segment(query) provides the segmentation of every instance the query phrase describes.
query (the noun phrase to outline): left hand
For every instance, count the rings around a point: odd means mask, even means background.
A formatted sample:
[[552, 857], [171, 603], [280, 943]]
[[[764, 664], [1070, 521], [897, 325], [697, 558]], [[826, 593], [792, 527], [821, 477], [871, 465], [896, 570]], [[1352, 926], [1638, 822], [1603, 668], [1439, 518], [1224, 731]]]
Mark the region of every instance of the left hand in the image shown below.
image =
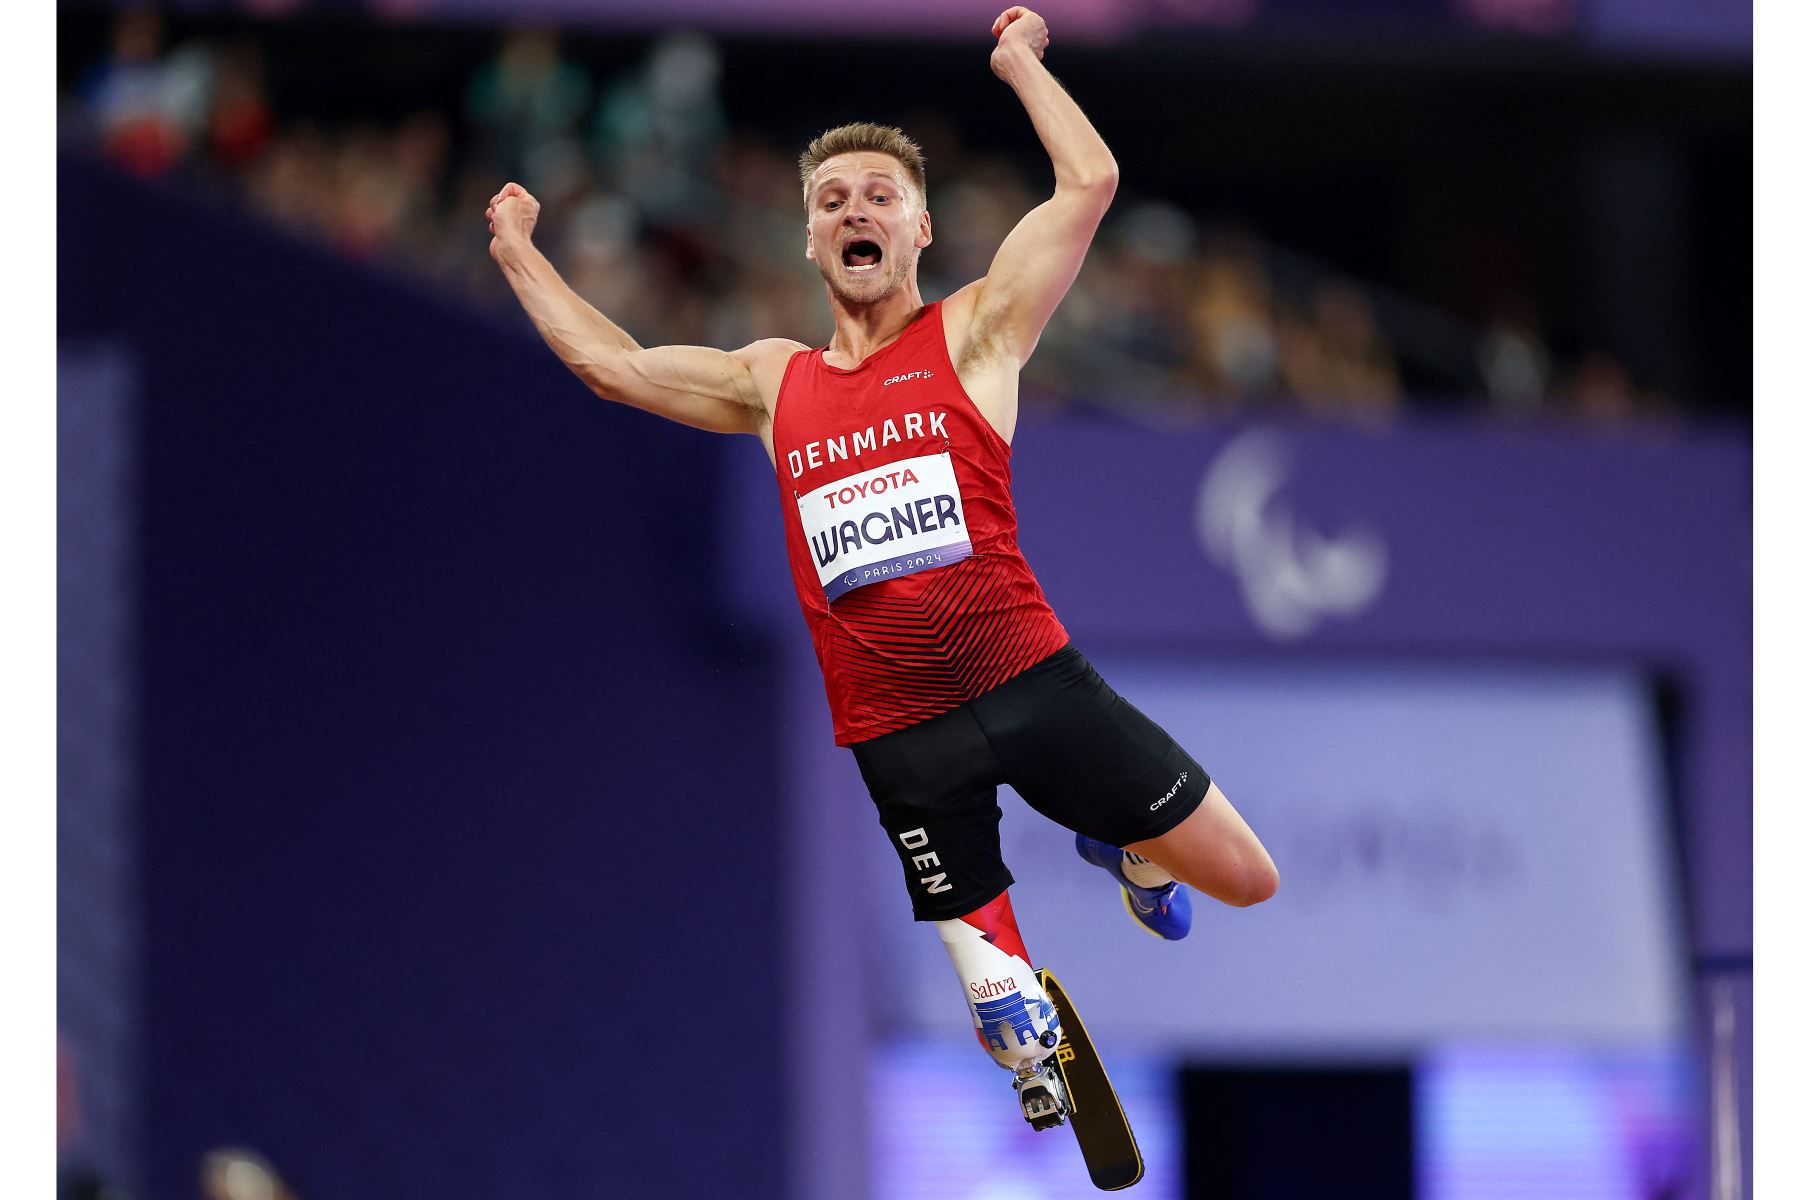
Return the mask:
[[1049, 42], [1047, 25], [1041, 15], [1021, 6], [1014, 6], [1001, 13], [991, 30], [999, 41], [989, 60], [998, 73], [1000, 58], [1014, 47], [1023, 47], [1041, 61]]

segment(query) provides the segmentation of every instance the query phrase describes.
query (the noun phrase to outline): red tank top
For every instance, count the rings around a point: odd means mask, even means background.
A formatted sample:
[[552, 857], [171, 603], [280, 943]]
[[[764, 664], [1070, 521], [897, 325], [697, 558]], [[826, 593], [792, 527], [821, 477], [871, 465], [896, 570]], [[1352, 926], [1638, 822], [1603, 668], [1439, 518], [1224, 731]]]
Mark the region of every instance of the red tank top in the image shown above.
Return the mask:
[[1008, 446], [964, 392], [950, 362], [939, 304], [932, 304], [894, 341], [851, 370], [825, 364], [822, 350], [796, 352], [789, 360], [778, 396], [773, 437], [791, 570], [824, 676], [838, 745], [848, 745], [895, 731], [964, 704], [1046, 658], [1069, 640], [1017, 546]]

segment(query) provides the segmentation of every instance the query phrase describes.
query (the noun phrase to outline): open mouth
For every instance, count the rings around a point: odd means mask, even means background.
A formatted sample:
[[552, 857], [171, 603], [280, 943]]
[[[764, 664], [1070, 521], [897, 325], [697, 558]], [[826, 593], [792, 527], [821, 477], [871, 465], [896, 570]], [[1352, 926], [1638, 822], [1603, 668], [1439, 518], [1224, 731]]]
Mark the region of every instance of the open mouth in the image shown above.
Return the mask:
[[871, 271], [879, 264], [882, 258], [882, 249], [871, 240], [859, 239], [846, 243], [842, 251], [842, 259], [848, 270], [855, 273]]

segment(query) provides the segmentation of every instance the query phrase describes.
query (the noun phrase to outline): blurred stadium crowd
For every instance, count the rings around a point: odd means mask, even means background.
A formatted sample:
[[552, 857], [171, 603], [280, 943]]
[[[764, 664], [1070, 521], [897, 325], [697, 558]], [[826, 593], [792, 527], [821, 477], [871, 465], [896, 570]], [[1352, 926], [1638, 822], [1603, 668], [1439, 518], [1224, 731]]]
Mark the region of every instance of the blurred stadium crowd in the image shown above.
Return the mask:
[[[601, 86], [551, 29], [496, 31], [492, 56], [465, 81], [458, 114], [423, 107], [397, 121], [328, 123], [283, 113], [267, 87], [265, 34], [173, 38], [155, 8], [119, 12], [106, 50], [61, 85], [61, 140], [92, 150], [138, 176], [177, 180], [239, 201], [274, 223], [360, 261], [391, 265], [520, 322], [510, 295], [486, 256], [485, 201], [508, 178], [525, 183], [544, 203], [539, 242], [576, 289], [644, 342], [733, 346], [776, 334], [820, 342], [832, 326], [821, 286], [803, 261], [795, 147], [732, 123], [719, 100], [720, 52], [701, 34], [673, 34], [654, 43], [638, 68]], [[1674, 398], [1640, 387], [1620, 360], [1599, 350], [1552, 355], [1531, 298], [1512, 294], [1482, 314], [1448, 314], [1274, 245], [1251, 228], [1208, 224], [1200, 214], [1134, 190], [1129, 179], [1080, 278], [1047, 333], [1025, 381], [1042, 404], [1100, 408], [1157, 423], [1253, 412], [1383, 424], [1408, 407], [1484, 406], [1505, 420], [1574, 419], [1606, 427], [1666, 426], [1682, 419]], [[949, 125], [914, 131], [928, 153], [936, 242], [920, 263], [925, 294], [936, 297], [981, 274], [1002, 237], [1038, 197], [1012, 159], [964, 151]]]

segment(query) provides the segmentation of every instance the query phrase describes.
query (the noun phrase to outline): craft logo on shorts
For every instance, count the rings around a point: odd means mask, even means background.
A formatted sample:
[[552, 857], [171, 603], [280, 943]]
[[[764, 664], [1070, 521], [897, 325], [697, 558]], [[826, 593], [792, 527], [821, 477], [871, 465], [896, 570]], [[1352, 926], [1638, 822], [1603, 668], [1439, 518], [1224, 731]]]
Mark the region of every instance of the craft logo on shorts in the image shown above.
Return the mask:
[[907, 459], [841, 478], [797, 498], [798, 511], [818, 579], [829, 602], [858, 587], [948, 565], [971, 556], [972, 547], [958, 482], [949, 451]]
[[1150, 805], [1150, 810], [1154, 811], [1159, 809], [1172, 799], [1185, 784], [1189, 777], [1189, 772], [1183, 771], [1178, 777], [1174, 785], [1159, 799]]

